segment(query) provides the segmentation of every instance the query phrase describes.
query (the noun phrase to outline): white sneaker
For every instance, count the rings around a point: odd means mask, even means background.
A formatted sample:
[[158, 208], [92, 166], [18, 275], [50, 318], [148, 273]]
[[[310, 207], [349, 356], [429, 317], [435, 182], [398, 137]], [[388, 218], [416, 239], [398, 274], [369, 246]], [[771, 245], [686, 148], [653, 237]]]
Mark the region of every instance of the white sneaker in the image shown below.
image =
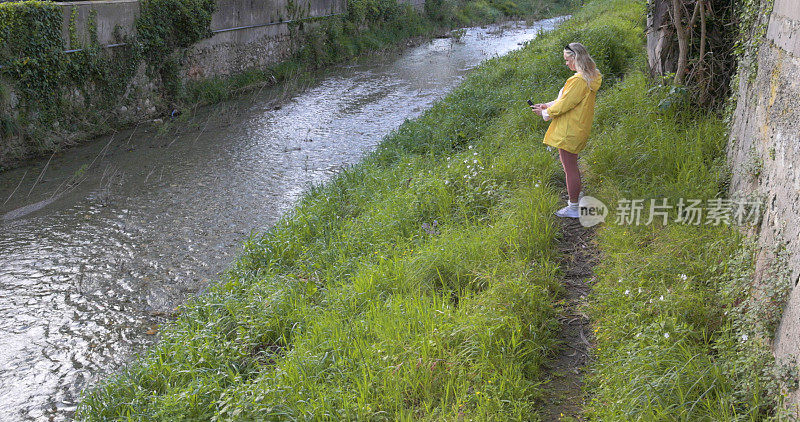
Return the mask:
[[579, 218], [580, 214], [579, 209], [578, 207], [567, 206], [559, 210], [554, 214], [559, 217], [570, 218]]

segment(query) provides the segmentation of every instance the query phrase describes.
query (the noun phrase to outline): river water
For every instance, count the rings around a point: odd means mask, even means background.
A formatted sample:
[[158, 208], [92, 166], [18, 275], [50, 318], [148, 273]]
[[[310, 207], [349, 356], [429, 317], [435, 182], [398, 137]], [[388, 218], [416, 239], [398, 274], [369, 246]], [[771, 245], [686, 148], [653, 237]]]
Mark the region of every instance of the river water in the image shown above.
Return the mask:
[[330, 69], [309, 85], [299, 87], [286, 84], [263, 89], [240, 99], [199, 110], [191, 119], [166, 125], [143, 125], [102, 137], [67, 152], [0, 174], [0, 421], [71, 419], [81, 391], [119, 368], [157, 339], [157, 324], [166, 322], [175, 307], [203, 290], [234, 259], [249, 232], [266, 230], [293, 206], [310, 185], [324, 182], [344, 166], [356, 163], [404, 120], [417, 116], [457, 85], [464, 75], [487, 58], [507, 53], [561, 22], [560, 17], [526, 26], [523, 22], [467, 29], [461, 39], [435, 39], [397, 53], [380, 55]]

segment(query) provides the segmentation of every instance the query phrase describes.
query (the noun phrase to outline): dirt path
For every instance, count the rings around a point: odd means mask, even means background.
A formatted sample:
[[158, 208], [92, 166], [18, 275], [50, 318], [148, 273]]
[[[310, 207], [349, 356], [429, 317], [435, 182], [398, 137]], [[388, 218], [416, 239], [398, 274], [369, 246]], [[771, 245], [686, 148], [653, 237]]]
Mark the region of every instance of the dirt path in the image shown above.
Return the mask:
[[564, 312], [559, 320], [561, 324], [559, 339], [562, 345], [547, 368], [546, 376], [550, 379], [545, 388], [545, 400], [542, 416], [544, 421], [567, 421], [584, 420], [582, 413], [586, 399], [583, 389], [583, 379], [584, 367], [590, 361], [589, 352], [593, 339], [588, 317], [584, 313], [586, 303], [593, 281], [593, 268], [598, 261], [598, 252], [594, 239], [595, 229], [582, 227], [577, 219], [559, 218], [563, 235], [558, 244], [562, 257], [561, 267], [564, 275], [562, 281], [566, 289], [564, 301]]

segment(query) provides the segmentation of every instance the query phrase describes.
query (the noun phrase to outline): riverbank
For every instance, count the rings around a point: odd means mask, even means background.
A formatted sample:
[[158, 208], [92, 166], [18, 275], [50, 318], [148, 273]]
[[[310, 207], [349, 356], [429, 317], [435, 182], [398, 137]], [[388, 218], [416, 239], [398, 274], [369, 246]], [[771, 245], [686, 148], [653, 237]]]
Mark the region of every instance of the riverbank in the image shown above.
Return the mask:
[[[192, 48], [208, 36], [205, 30], [214, 2], [190, 2], [176, 0], [169, 2], [144, 2], [140, 16], [133, 25], [141, 32], [113, 49], [100, 47], [95, 40], [86, 45], [80, 44], [78, 38], [97, 38], [97, 24], [89, 13], [86, 36], [75, 29], [78, 12], [74, 8], [70, 20], [69, 45], [83, 48], [69, 54], [63, 53], [62, 11], [52, 3], [42, 2], [3, 3], [0, 12], [14, 36], [2, 39], [11, 47], [0, 58], [0, 72], [6, 77], [0, 83], [0, 171], [17, 167], [29, 159], [40, 159], [103, 135], [150, 122], [184, 121], [200, 106], [232, 99], [251, 91], [291, 80], [301, 83], [312, 78], [314, 71], [333, 64], [355, 59], [371, 52], [401, 49], [410, 41], [440, 36], [455, 28], [524, 17], [534, 19], [565, 14], [574, 8], [573, 0], [556, 0], [543, 3], [522, 1], [488, 2], [481, 0], [462, 2], [441, 0], [421, 9], [405, 2], [369, 0], [348, 2], [347, 9], [340, 13], [283, 24], [286, 34], [265, 39], [263, 48], [282, 59], [269, 65], [240, 68], [226, 76], [204, 76], [203, 67], [208, 61], [208, 51], [192, 53]], [[198, 22], [192, 25], [157, 18], [158, 13], [181, 7]], [[48, 30], [29, 33], [23, 28], [45, 26]], [[252, 49], [259, 46], [237, 46], [214, 47]], [[232, 51], [230, 59], [244, 60]]]
[[539, 142], [546, 127], [525, 105], [526, 98], [551, 98], [569, 74], [558, 54], [566, 39], [578, 38], [594, 49], [610, 85], [627, 70], [640, 44], [636, 14], [609, 17], [609, 8], [590, 8], [554, 33], [545, 34], [521, 50], [487, 62], [471, 74], [462, 86], [415, 121], [408, 121], [363, 162], [341, 173], [331, 182], [313, 189], [297, 207], [271, 231], [249, 239], [239, 260], [209, 293], [182, 307], [179, 319], [162, 330], [160, 341], [147, 355], [83, 399], [78, 417], [92, 420], [129, 414], [148, 419], [277, 416], [305, 418], [455, 418], [461, 414], [484, 419], [524, 419], [536, 414], [542, 394], [542, 365], [555, 348], [559, 295], [557, 253], [553, 247], [558, 232], [551, 213], [558, 205], [558, 162]]
[[[224, 418], [439, 419], [517, 420], [542, 418], [547, 385], [544, 365], [558, 354], [559, 318], [576, 308], [564, 305], [563, 269], [555, 246], [560, 233], [552, 212], [558, 208], [564, 180], [556, 156], [539, 143], [548, 125], [529, 112], [525, 100], [544, 101], [555, 96], [568, 75], [559, 52], [568, 41], [585, 43], [606, 77], [598, 101], [592, 138], [582, 160], [588, 193], [615, 209], [620, 199], [695, 198], [704, 203], [725, 193], [728, 172], [725, 163], [726, 126], [719, 115], [688, 110], [668, 88], [655, 85], [645, 77], [644, 8], [637, 0], [591, 1], [567, 23], [518, 51], [486, 62], [445, 99], [386, 138], [374, 154], [308, 194], [298, 206], [272, 230], [249, 238], [238, 261], [209, 293], [184, 306], [176, 322], [165, 327], [159, 343], [147, 355], [84, 397], [78, 418], [96, 420], [129, 416], [155, 420]], [[586, 391], [590, 401], [582, 415], [601, 420], [644, 420], [676, 417], [685, 420], [760, 420], [775, 414], [780, 397], [768, 344], [788, 281], [777, 265], [772, 289], [756, 300], [748, 292], [753, 253], [736, 227], [724, 224], [616, 224], [614, 213], [596, 233], [600, 258], [587, 307], [596, 337]], [[671, 222], [679, 217], [675, 207], [667, 215]]]
[[[725, 156], [729, 129], [721, 111], [695, 109], [679, 90], [650, 81], [644, 64], [605, 94], [597, 104], [592, 140], [582, 156], [586, 189], [610, 208], [611, 213], [597, 233], [597, 243], [601, 258], [586, 310], [592, 321], [596, 342], [586, 386], [590, 401], [584, 413], [591, 420], [786, 420], [781, 406], [788, 388], [797, 387], [797, 370], [777, 365], [770, 347], [792, 284], [784, 257], [770, 263], [762, 285], [752, 285], [757, 250], [746, 235], [760, 224], [765, 205], [759, 197], [729, 198], [730, 168]], [[646, 57], [643, 47], [635, 60], [643, 64]], [[780, 245], [774, 245], [777, 256], [783, 257]], [[630, 2], [620, 1], [620, 7], [631, 7]]]
[[267, 87], [243, 98], [200, 109], [192, 121], [167, 126], [157, 133], [145, 126], [103, 138], [91, 144], [75, 148], [51, 160], [0, 174], [0, 286], [0, 347], [8, 364], [0, 368], [0, 420], [47, 419], [71, 420], [81, 391], [116, 371], [156, 342], [157, 325], [168, 321], [175, 308], [204, 291], [237, 256], [248, 233], [269, 229], [300, 200], [310, 186], [322, 184], [375, 149], [384, 137], [449, 94], [482, 61], [505, 54], [563, 22], [562, 17], [525, 24], [503, 24], [464, 29], [461, 39], [435, 39], [397, 54], [383, 54], [327, 69], [312, 85]]
[[[666, 87], [653, 86], [641, 72], [634, 72], [604, 96], [598, 104], [593, 141], [583, 157], [590, 191], [616, 212], [597, 233], [602, 260], [596, 270], [595, 291], [589, 309], [598, 342], [588, 384], [592, 400], [587, 413], [597, 420], [768, 420], [779, 415], [784, 393], [782, 385], [797, 385], [793, 369], [776, 366], [770, 346], [792, 285], [785, 261], [772, 263], [763, 288], [752, 285], [756, 250], [743, 233], [758, 225], [765, 206], [760, 198], [727, 198], [730, 169], [726, 163], [727, 126], [720, 115], [666, 102], [677, 99]], [[656, 205], [668, 205], [650, 223], [652, 199]], [[628, 201], [638, 199], [644, 207], [639, 218]]]

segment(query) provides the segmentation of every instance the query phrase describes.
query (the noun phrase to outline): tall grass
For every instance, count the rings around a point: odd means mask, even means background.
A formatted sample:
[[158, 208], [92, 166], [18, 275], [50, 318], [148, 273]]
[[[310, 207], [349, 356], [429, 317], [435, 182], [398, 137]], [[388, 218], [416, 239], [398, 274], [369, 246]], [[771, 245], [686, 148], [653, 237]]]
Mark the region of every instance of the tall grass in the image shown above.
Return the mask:
[[177, 320], [163, 329], [159, 343], [125, 369], [85, 395], [76, 416], [86, 420], [125, 419], [168, 420], [277, 419], [536, 420], [542, 392], [542, 364], [555, 349], [559, 297], [562, 293], [554, 243], [559, 234], [552, 213], [557, 207], [562, 177], [556, 157], [540, 143], [547, 125], [530, 112], [525, 100], [545, 101], [555, 96], [569, 73], [560, 56], [565, 39], [581, 41], [598, 51], [597, 60], [611, 84], [627, 70], [640, 46], [641, 4], [627, 1], [597, 1], [555, 32], [542, 35], [523, 49], [488, 61], [472, 73], [461, 86], [414, 121], [407, 121], [361, 163], [342, 172], [330, 182], [312, 189], [294, 210], [270, 231], [249, 238], [237, 262], [209, 292], [184, 306]]
[[[700, 225], [676, 224], [677, 211], [674, 207], [665, 226], [660, 218], [645, 226], [646, 211], [640, 225], [616, 224], [613, 219], [599, 230], [598, 243], [602, 254], [591, 308], [597, 336], [596, 359], [590, 377], [589, 389], [593, 398], [588, 410], [592, 419], [607, 421], [645, 421], [658, 420], [707, 421], [766, 420], [777, 416], [781, 393], [769, 343], [791, 282], [778, 264], [766, 281], [770, 294], [759, 296], [751, 285], [754, 251], [737, 226], [707, 224], [705, 215]], [[716, 113], [692, 110], [679, 101], [669, 107], [670, 91], [651, 83], [639, 69], [604, 95], [597, 108], [596, 132], [584, 160], [590, 191], [613, 209], [620, 199], [656, 199], [667, 198], [674, 206], [679, 198], [707, 200], [726, 196], [728, 173], [725, 162], [726, 126]]]

